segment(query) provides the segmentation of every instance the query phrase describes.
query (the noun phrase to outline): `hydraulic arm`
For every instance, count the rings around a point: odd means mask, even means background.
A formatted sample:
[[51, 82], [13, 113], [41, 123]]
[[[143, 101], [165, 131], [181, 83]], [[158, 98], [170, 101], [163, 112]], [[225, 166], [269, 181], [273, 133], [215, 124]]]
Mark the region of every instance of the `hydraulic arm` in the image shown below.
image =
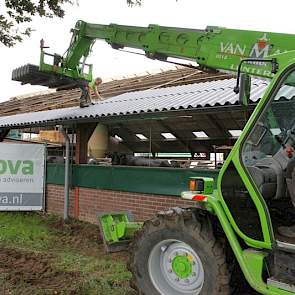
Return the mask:
[[[103, 40], [110, 44], [114, 49], [132, 48], [141, 49], [148, 58], [166, 61], [169, 57], [173, 57], [195, 61], [202, 70], [217, 70], [235, 72], [240, 71], [254, 76], [271, 78], [278, 68], [275, 59], [270, 63], [264, 59], [295, 49], [295, 35], [254, 31], [236, 30], [210, 26], [203, 30], [168, 27], [153, 25], [146, 27], [127, 26], [112, 24], [108, 25], [92, 24], [82, 21], [78, 21], [72, 31], [72, 37], [69, 47], [63, 56], [56, 54], [49, 54], [45, 52], [44, 40], [41, 44], [41, 55], [39, 67], [30, 65], [13, 70], [12, 79], [20, 82], [41, 85], [54, 88], [82, 87], [83, 94], [87, 96], [85, 89], [86, 82], [92, 80], [92, 65], [88, 65], [86, 61], [96, 40]], [[241, 61], [249, 58], [252, 60], [245, 62], [239, 67]], [[48, 56], [52, 57], [52, 62], [46, 62]]]
[[[65, 57], [61, 57], [60, 60], [60, 72], [73, 78], [80, 78], [83, 69], [85, 60], [89, 54], [92, 46], [96, 39], [103, 39], [115, 49], [120, 49], [126, 47], [142, 49], [147, 57], [165, 61], [168, 57], [173, 57], [193, 60], [198, 63], [201, 68], [208, 69], [231, 71], [236, 72], [241, 60], [247, 58], [264, 59], [271, 55], [281, 53], [295, 49], [295, 35], [263, 32], [227, 29], [220, 27], [208, 27], [204, 30], [186, 29], [182, 28], [164, 27], [156, 25], [151, 25], [147, 27], [137, 27], [112, 24], [108, 25], [92, 24], [81, 21], [78, 21], [73, 31], [73, 36]], [[272, 77], [270, 64], [259, 63], [245, 64], [243, 68], [243, 72], [263, 77]], [[41, 71], [43, 66], [43, 70], [48, 70], [43, 63], [41, 63]], [[85, 77], [90, 79], [90, 75]]]

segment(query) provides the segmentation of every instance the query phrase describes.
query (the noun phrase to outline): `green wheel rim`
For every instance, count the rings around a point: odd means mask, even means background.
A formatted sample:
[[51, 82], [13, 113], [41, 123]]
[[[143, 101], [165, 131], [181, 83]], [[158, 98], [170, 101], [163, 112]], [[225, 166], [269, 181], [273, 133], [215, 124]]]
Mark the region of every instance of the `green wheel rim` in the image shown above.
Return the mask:
[[194, 249], [189, 245], [181, 241], [173, 239], [168, 239], [162, 241], [155, 245], [150, 253], [148, 261], [148, 272], [152, 283], [159, 294], [164, 295], [198, 295], [201, 291], [204, 283], [205, 275], [202, 263], [200, 258]]

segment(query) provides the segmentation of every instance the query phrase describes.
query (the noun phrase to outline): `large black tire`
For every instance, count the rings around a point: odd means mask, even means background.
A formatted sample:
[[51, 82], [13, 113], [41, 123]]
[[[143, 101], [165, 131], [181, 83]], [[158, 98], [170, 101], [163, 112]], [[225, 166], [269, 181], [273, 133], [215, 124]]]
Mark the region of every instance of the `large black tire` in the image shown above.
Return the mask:
[[[130, 254], [129, 269], [132, 273], [132, 277], [131, 286], [137, 290], [139, 294], [146, 295], [171, 295], [169, 294], [159, 293], [152, 282], [149, 272], [148, 266], [150, 254], [154, 247], [163, 240], [174, 239], [185, 243], [191, 247], [198, 255], [201, 261], [204, 270], [203, 283], [201, 290], [196, 294], [207, 295], [226, 295], [231, 294], [230, 285], [230, 272], [226, 263], [225, 244], [219, 239], [215, 237], [210, 219], [207, 214], [198, 211], [187, 209], [174, 208], [166, 212], [159, 213], [154, 219], [145, 222], [143, 228], [136, 234], [135, 238], [130, 247]], [[186, 294], [176, 290], [176, 294]]]

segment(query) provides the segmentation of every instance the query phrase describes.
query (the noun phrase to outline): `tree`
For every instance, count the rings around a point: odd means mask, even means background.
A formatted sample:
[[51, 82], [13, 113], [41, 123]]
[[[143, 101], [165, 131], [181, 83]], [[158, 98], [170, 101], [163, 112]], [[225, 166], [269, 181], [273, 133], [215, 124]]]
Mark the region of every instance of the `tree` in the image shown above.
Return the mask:
[[17, 42], [22, 41], [23, 37], [31, 34], [32, 30], [27, 24], [32, 21], [32, 17], [36, 16], [45, 17], [63, 17], [65, 12], [62, 7], [64, 3], [71, 3], [71, 0], [40, 0], [36, 1], [26, 0], [4, 0], [4, 4], [0, 2], [0, 7], [5, 5], [4, 13], [0, 14], [0, 42], [9, 47], [13, 46]]
[[[33, 16], [48, 17], [46, 18], [58, 17], [62, 18], [65, 13], [63, 7], [65, 3], [73, 3], [73, 0], [5, 0], [0, 0], [0, 8], [5, 7], [4, 13], [0, 13], [0, 43], [2, 43], [6, 46], [10, 47], [14, 46], [17, 42], [21, 42], [24, 36], [30, 36], [32, 31], [31, 27], [27, 24], [32, 21]], [[126, 0], [128, 5], [131, 7], [141, 4], [141, 0]], [[4, 2], [1, 6], [2, 1]], [[79, 0], [74, 0], [77, 2]]]
[[135, 6], [140, 6], [142, 1], [140, 0], [127, 0], [127, 4], [132, 7]]

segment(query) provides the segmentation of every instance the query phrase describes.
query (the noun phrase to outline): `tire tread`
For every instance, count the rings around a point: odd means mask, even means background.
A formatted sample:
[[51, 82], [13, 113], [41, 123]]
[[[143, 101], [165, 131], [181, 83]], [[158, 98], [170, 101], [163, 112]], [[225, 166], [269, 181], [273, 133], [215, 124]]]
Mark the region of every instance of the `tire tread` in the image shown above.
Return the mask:
[[129, 251], [130, 255], [129, 262], [127, 266], [132, 275], [130, 286], [136, 290], [141, 295], [149, 295], [140, 290], [140, 288], [137, 284], [136, 276], [140, 275], [136, 269], [136, 254], [144, 241], [145, 237], [156, 231], [166, 228], [180, 228], [188, 232], [196, 238], [200, 237], [208, 243], [208, 247], [210, 247], [214, 256], [218, 270], [217, 283], [215, 284], [216, 288], [212, 295], [227, 295], [231, 294], [230, 282], [231, 274], [226, 259], [226, 244], [224, 240], [215, 236], [211, 222], [207, 212], [203, 212], [198, 210], [192, 209], [173, 208], [166, 211], [159, 212], [153, 219], [144, 222], [143, 228], [135, 234], [134, 240], [130, 245]]

